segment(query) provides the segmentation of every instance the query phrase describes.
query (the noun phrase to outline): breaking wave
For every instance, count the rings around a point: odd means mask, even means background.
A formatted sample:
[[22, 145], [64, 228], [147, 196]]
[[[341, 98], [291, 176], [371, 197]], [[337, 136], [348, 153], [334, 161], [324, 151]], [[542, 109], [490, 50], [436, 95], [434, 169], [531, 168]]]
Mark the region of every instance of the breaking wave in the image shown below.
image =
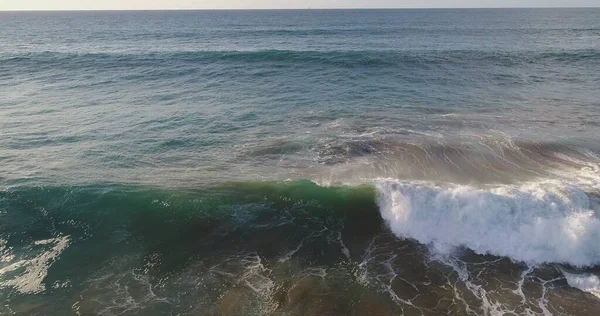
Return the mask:
[[457, 247], [466, 247], [478, 253], [509, 257], [514, 260], [530, 263], [563, 263], [575, 266], [590, 266], [600, 263], [600, 251], [597, 246], [600, 242], [600, 220], [597, 215], [597, 205], [587, 194], [578, 187], [554, 181], [531, 182], [518, 185], [494, 185], [478, 188], [466, 185], [441, 185], [425, 182], [409, 182], [394, 180], [383, 180], [376, 183], [379, 192], [378, 203], [383, 217], [387, 222], [390, 228], [398, 237], [414, 239], [423, 244], [430, 244], [438, 251], [447, 252]]

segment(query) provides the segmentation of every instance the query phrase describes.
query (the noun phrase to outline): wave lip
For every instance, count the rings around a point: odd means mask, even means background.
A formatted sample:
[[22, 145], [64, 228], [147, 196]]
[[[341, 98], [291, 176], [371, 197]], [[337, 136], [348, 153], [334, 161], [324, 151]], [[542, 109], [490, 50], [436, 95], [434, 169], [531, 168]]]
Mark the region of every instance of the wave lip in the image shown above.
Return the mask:
[[432, 244], [436, 250], [446, 252], [458, 247], [466, 247], [479, 254], [486, 254], [509, 257], [513, 260], [535, 264], [544, 263], [562, 263], [577, 266], [592, 266], [600, 263], [600, 220], [596, 215], [592, 201], [580, 188], [555, 181], [532, 182], [521, 185], [500, 185], [492, 187], [478, 188], [468, 186], [450, 185], [442, 186], [426, 182], [406, 182], [394, 180], [380, 180], [376, 184], [379, 193], [378, 202], [382, 216], [386, 221], [394, 234], [401, 238], [412, 238], [423, 244]]

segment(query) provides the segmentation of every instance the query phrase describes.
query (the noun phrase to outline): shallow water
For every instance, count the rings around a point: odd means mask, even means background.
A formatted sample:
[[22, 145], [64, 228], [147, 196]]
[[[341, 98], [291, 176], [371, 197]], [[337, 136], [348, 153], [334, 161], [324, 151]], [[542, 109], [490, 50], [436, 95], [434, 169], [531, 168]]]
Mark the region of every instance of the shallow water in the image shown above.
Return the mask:
[[0, 314], [29, 315], [503, 315], [597, 315], [600, 311], [599, 286], [600, 108], [600, 11], [596, 9], [496, 9], [492, 10], [379, 10], [0, 13], [0, 246]]

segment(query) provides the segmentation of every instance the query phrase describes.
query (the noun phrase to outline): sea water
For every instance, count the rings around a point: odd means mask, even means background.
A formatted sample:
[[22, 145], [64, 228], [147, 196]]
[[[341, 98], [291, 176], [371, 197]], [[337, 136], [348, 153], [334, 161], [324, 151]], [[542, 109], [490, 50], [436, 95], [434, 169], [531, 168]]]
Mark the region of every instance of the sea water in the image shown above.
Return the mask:
[[600, 9], [480, 9], [476, 10], [375, 10], [52, 12], [0, 13], [0, 298], [2, 315], [580, 315], [600, 314], [600, 208]]

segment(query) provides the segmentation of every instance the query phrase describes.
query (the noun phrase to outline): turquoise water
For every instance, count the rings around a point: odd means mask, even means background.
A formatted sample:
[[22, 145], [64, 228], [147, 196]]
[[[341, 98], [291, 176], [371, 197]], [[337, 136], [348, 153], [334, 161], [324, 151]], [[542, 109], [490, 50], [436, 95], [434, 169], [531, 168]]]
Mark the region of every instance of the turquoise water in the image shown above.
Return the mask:
[[58, 12], [0, 13], [0, 294], [2, 315], [444, 315], [593, 315], [600, 311], [599, 197], [600, 193], [600, 9], [488, 9], [484, 10], [393, 10]]

